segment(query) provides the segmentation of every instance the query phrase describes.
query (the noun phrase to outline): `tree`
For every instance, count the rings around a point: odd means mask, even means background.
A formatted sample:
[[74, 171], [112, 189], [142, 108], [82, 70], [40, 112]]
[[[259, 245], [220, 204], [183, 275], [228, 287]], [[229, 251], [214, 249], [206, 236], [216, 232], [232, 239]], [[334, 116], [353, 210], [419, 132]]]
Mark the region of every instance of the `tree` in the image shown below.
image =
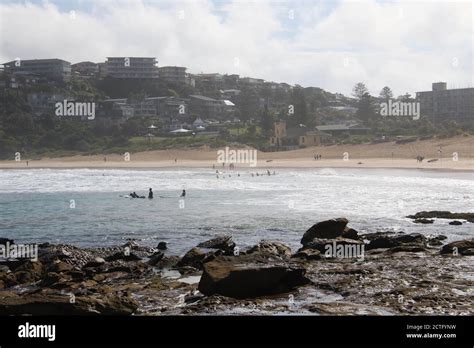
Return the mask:
[[303, 124], [309, 127], [312, 126], [311, 121], [308, 116], [306, 98], [304, 93], [304, 89], [301, 87], [295, 87], [292, 95], [291, 104], [293, 107], [294, 114], [289, 116], [289, 124], [295, 126], [293, 125]]
[[398, 97], [398, 99], [404, 102], [409, 102], [414, 101], [414, 100], [408, 92], [407, 92], [403, 95]]
[[364, 83], [360, 82], [353, 87], [352, 93], [353, 91], [352, 95], [358, 99], [361, 100], [364, 95], [369, 93], [367, 88]]
[[391, 89], [387, 86], [385, 86], [380, 92], [379, 97], [386, 101], [387, 101], [393, 98], [393, 93]]
[[255, 117], [258, 111], [259, 107], [259, 98], [257, 93], [252, 89], [244, 88], [241, 92], [239, 96], [237, 97], [236, 104], [241, 114], [241, 120], [246, 121], [250, 119]]
[[264, 109], [261, 116], [261, 125], [264, 135], [268, 136], [271, 132], [273, 127], [273, 115], [269, 112], [267, 104], [265, 104]]
[[356, 115], [357, 117], [365, 122], [374, 119], [376, 115], [375, 108], [373, 104], [372, 97], [367, 91], [364, 95], [362, 95], [359, 101], [358, 108]]

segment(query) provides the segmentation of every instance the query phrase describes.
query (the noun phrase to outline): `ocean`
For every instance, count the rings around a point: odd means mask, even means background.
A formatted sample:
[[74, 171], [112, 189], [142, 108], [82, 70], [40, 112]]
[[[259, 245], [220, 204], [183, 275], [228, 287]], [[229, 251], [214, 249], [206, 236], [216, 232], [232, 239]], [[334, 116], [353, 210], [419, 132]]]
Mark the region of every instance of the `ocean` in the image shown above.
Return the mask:
[[[430, 171], [425, 170], [332, 168], [316, 169], [277, 169], [275, 175], [250, 175], [257, 170], [250, 168], [221, 172], [218, 179], [213, 169], [173, 169], [156, 170], [90, 169], [56, 169], [0, 170], [0, 237], [12, 238], [18, 243], [66, 243], [84, 247], [99, 247], [124, 244], [130, 238], [143, 245], [155, 246], [161, 241], [167, 242], [171, 254], [182, 254], [199, 243], [220, 234], [231, 234], [241, 249], [254, 244], [263, 239], [281, 240], [296, 249], [304, 232], [316, 222], [342, 216], [349, 219], [349, 226], [363, 233], [390, 231], [416, 232], [433, 235], [445, 234], [449, 241], [473, 237], [473, 223], [454, 227], [448, 224], [449, 220], [438, 220], [432, 225], [415, 224], [404, 216], [426, 210], [448, 210], [454, 212], [472, 212], [474, 207], [474, 174], [467, 172]], [[154, 190], [155, 199], [132, 199], [123, 197], [133, 191], [146, 196], [150, 187]], [[187, 194], [184, 200], [179, 197], [184, 188]]]

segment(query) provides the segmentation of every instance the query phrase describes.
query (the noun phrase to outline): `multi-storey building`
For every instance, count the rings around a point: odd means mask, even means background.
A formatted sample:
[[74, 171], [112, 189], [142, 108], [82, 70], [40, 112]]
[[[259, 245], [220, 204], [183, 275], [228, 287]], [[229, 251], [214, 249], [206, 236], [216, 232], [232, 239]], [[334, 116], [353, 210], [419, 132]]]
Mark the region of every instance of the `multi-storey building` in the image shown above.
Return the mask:
[[163, 66], [165, 67], [160, 67], [158, 68], [159, 72], [159, 78], [167, 82], [179, 85], [183, 85], [187, 83], [186, 69], [185, 67], [171, 66]]
[[25, 72], [36, 74], [46, 77], [51, 80], [64, 81], [69, 81], [71, 74], [71, 63], [60, 59], [45, 59], [23, 60], [18, 59], [10, 62], [4, 63], [4, 69], [6, 73]]
[[221, 100], [208, 97], [200, 95], [189, 95], [189, 105], [190, 113], [198, 116], [204, 119], [223, 119], [230, 120], [234, 116], [235, 108], [235, 104], [228, 100]]
[[159, 77], [156, 58], [152, 57], [108, 57], [106, 63], [106, 72], [109, 77], [128, 79], [128, 78], [145, 79], [153, 79]]
[[447, 84], [443, 82], [432, 83], [432, 91], [417, 92], [416, 95], [417, 100], [420, 104], [420, 116], [436, 122], [453, 120], [460, 123], [467, 124], [474, 124], [474, 88], [447, 89]]

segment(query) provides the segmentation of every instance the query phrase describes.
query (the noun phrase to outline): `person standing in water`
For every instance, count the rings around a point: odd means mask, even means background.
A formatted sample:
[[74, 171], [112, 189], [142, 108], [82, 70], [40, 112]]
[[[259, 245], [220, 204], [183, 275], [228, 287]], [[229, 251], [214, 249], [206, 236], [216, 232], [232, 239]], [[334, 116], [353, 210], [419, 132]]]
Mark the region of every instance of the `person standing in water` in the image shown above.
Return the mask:
[[182, 193], [180, 197], [185, 197], [186, 195], [186, 191], [183, 189]]
[[149, 199], [153, 199], [153, 193], [152, 188], [149, 188], [149, 192], [148, 197]]

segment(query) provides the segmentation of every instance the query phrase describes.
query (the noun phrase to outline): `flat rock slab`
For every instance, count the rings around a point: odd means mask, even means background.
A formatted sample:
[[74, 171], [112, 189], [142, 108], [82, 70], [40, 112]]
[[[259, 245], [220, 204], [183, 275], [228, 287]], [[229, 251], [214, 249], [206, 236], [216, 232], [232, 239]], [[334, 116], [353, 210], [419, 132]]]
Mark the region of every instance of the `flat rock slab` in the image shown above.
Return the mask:
[[0, 313], [7, 315], [23, 315], [27, 314], [34, 315], [130, 315], [137, 310], [137, 305], [133, 300], [126, 298], [114, 296], [108, 296], [100, 298], [77, 296], [73, 302], [68, 295], [52, 295], [34, 294], [5, 296], [4, 293], [0, 295]]
[[296, 263], [276, 262], [267, 264], [253, 261], [249, 258], [244, 256], [239, 256], [235, 257], [220, 257], [203, 265], [204, 271], [200, 281], [198, 289], [204, 294], [209, 296], [216, 294], [239, 299], [256, 297], [266, 295], [282, 293], [290, 291], [296, 287], [309, 283], [309, 280], [305, 277], [306, 269]]

